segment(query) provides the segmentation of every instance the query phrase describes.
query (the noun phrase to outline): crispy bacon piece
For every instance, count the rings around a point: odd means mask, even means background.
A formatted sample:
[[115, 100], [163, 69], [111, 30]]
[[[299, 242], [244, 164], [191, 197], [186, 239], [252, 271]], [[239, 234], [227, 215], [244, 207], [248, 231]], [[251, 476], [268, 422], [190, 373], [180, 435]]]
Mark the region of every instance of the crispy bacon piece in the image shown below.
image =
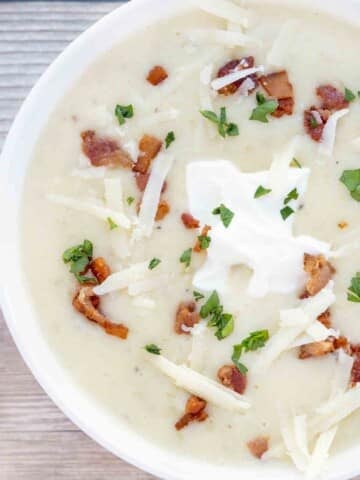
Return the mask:
[[352, 369], [351, 374], [350, 386], [353, 387], [359, 382], [360, 382], [360, 344], [351, 344], [350, 348], [350, 352], [353, 357], [354, 357], [354, 361]]
[[341, 229], [344, 229], [348, 227], [348, 223], [345, 221], [340, 222], [338, 223], [338, 227]]
[[[254, 67], [254, 57], [250, 56], [248, 57], [244, 57], [240, 59], [233, 60], [228, 62], [220, 68], [217, 74], [217, 78], [223, 77], [235, 71], [242, 70]], [[234, 94], [240, 87], [246, 78], [250, 78], [254, 83], [254, 88], [248, 91], [251, 93], [255, 90], [258, 85], [257, 74], [253, 74], [234, 82], [218, 90], [218, 93], [226, 96]]]
[[[211, 226], [207, 225], [205, 225], [202, 230], [200, 236], [204, 236], [203, 237], [207, 236], [210, 230], [211, 230]], [[193, 251], [199, 253], [202, 251], [201, 246], [199, 239], [197, 239], [196, 243], [193, 249]]]
[[299, 352], [299, 359], [306, 359], [312, 357], [316, 357], [323, 356], [327, 354], [335, 351], [335, 347], [334, 342], [331, 338], [326, 340], [307, 344], [301, 346]]
[[168, 79], [168, 74], [164, 67], [160, 66], [154, 66], [149, 72], [147, 77], [147, 81], [154, 86], [156, 86], [163, 82], [167, 77]]
[[104, 259], [105, 258], [99, 257], [95, 259], [90, 263], [90, 269], [93, 274], [99, 283], [101, 283], [106, 280], [106, 278], [111, 274], [111, 270]]
[[260, 436], [248, 442], [247, 441], [247, 446], [251, 454], [255, 457], [259, 459], [261, 459], [265, 452], [267, 452], [269, 448], [269, 438], [264, 436]]
[[327, 328], [331, 328], [331, 313], [329, 309], [328, 309], [320, 315], [318, 316], [317, 320], [321, 323]]
[[192, 301], [188, 302], [184, 302], [180, 303], [176, 313], [175, 324], [174, 329], [177, 334], [190, 334], [182, 327], [191, 328], [200, 321], [200, 316], [198, 312], [197, 314], [196, 307], [196, 303]]
[[93, 288], [89, 286], [81, 286], [77, 291], [73, 299], [73, 305], [75, 309], [89, 320], [99, 325], [109, 334], [125, 340], [128, 334], [128, 328], [121, 324], [116, 324], [112, 322], [105, 316], [94, 306], [93, 301], [96, 296], [93, 291]]
[[88, 130], [81, 133], [82, 143], [82, 151], [89, 159], [92, 165], [96, 167], [105, 166], [115, 167], [120, 166], [127, 168], [132, 168], [133, 164], [132, 160], [129, 154], [119, 145], [117, 141], [105, 137], [101, 137], [96, 134], [95, 131]]
[[310, 296], [314, 296], [318, 293], [325, 287], [332, 277], [335, 272], [334, 267], [321, 255], [313, 256], [315, 255], [305, 254], [304, 257], [304, 271], [311, 276], [307, 282], [306, 287], [306, 293]]
[[178, 431], [182, 429], [187, 426], [191, 422], [196, 421], [201, 422], [205, 421], [208, 417], [208, 415], [205, 411], [206, 405], [207, 407], [207, 402], [199, 397], [193, 395], [189, 397], [189, 398], [186, 404], [185, 413], [179, 420], [175, 425], [175, 427]]
[[184, 225], [187, 229], [194, 229], [199, 228], [200, 224], [199, 220], [195, 219], [191, 214], [187, 213], [183, 213], [181, 216], [181, 219]]
[[277, 109], [272, 115], [278, 118], [282, 117], [284, 115], [292, 115], [294, 106], [294, 96], [293, 87], [289, 80], [287, 71], [283, 70], [278, 72], [272, 73], [268, 75], [262, 76], [259, 80], [262, 86], [269, 95], [274, 98], [278, 100], [279, 105]]
[[349, 102], [345, 98], [344, 94], [331, 85], [323, 85], [318, 87], [316, 91], [317, 95], [321, 98], [322, 102], [321, 108], [325, 110], [335, 111], [343, 109], [349, 107]]
[[[325, 126], [331, 114], [330, 110], [321, 109], [313, 106], [309, 110], [304, 111], [304, 125], [306, 132], [310, 135], [313, 140], [318, 142], [321, 140]], [[319, 114], [322, 123], [320, 123], [317, 118]], [[318, 115], [315, 114], [316, 111]]]
[[335, 338], [333, 339], [335, 350], [342, 349], [347, 353], [350, 354], [351, 352], [351, 347], [347, 338], [343, 336], [338, 337], [340, 338]]
[[162, 146], [162, 141], [152, 136], [145, 134], [141, 139], [139, 143], [139, 155], [136, 163], [133, 167], [133, 171], [143, 174], [147, 173], [152, 161], [158, 154]]
[[217, 375], [222, 384], [240, 394], [243, 394], [246, 388], [247, 384], [247, 377], [238, 370], [235, 365], [225, 365], [219, 369]]
[[[146, 173], [144, 174], [140, 173], [136, 173], [135, 176], [135, 180], [138, 188], [141, 192], [145, 191], [150, 175], [150, 173]], [[162, 188], [161, 193], [164, 193], [166, 190], [167, 186], [167, 182], [165, 181]]]
[[155, 221], [160, 221], [164, 219], [166, 215], [170, 212], [170, 207], [167, 201], [160, 199], [160, 203], [159, 201], [157, 212], [155, 217]]

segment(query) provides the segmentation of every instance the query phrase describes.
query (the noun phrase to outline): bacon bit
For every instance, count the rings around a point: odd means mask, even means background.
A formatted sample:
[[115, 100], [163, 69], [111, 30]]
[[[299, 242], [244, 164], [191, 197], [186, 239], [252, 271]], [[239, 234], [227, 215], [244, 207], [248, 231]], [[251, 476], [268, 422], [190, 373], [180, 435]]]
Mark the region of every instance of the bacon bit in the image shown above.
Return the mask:
[[182, 327], [190, 328], [194, 327], [195, 324], [199, 323], [200, 319], [200, 315], [196, 311], [196, 303], [192, 301], [188, 302], [181, 302], [177, 310], [174, 329], [177, 334], [190, 334]]
[[111, 270], [104, 259], [105, 258], [99, 257], [91, 261], [89, 268], [97, 280], [100, 284], [105, 281], [107, 277], [111, 274]]
[[317, 95], [321, 98], [322, 102], [321, 108], [327, 110], [335, 111], [343, 109], [349, 107], [349, 102], [345, 98], [344, 94], [331, 85], [324, 85], [318, 87], [316, 91]]
[[[321, 140], [325, 126], [331, 114], [332, 113], [328, 110], [321, 109], [313, 106], [309, 110], [304, 111], [304, 126], [306, 131], [311, 137], [314, 141], [318, 142]], [[315, 117], [313, 112], [318, 112], [321, 118], [322, 122], [321, 124], [317, 121]], [[314, 121], [316, 122], [316, 126], [312, 126]]]
[[283, 71], [276, 72], [265, 76], [262, 76], [259, 80], [261, 84], [269, 96], [278, 99], [279, 105], [277, 109], [272, 115], [278, 118], [282, 117], [284, 115], [292, 115], [294, 106], [294, 96], [293, 87], [289, 80], [287, 71], [283, 70]]
[[240, 394], [243, 394], [246, 388], [247, 384], [247, 379], [246, 375], [242, 374], [234, 365], [225, 365], [219, 369], [217, 375], [222, 384]]
[[[218, 70], [217, 78], [223, 77], [235, 71], [242, 70], [254, 67], [254, 57], [249, 56], [227, 62], [227, 63]], [[254, 87], [248, 91], [249, 94], [253, 92], [256, 88], [258, 86], [258, 82], [256, 74], [253, 74], [234, 82], [218, 90], [218, 93], [226, 96], [235, 94], [242, 84], [247, 78], [251, 78], [254, 83]]]
[[310, 296], [314, 296], [318, 293], [325, 287], [332, 277], [335, 272], [334, 267], [321, 255], [315, 256], [308, 254], [304, 254], [304, 268], [305, 272], [309, 274], [311, 278], [307, 281], [306, 288], [306, 293]]
[[152, 136], [145, 134], [141, 139], [139, 143], [139, 155], [136, 163], [133, 167], [133, 171], [145, 174], [147, 173], [152, 161], [158, 154], [162, 146], [162, 141]]
[[147, 81], [154, 86], [156, 86], [163, 82], [167, 77], [168, 79], [168, 74], [166, 70], [161, 66], [154, 66], [149, 72], [147, 77]]
[[93, 291], [93, 288], [89, 286], [81, 286], [78, 290], [75, 295], [72, 302], [74, 307], [78, 312], [82, 314], [89, 320], [96, 323], [100, 326], [109, 334], [117, 337], [122, 339], [126, 339], [128, 334], [128, 328], [121, 324], [116, 324], [112, 322], [105, 316], [94, 306], [93, 301], [94, 297], [97, 298]]
[[[135, 176], [135, 180], [138, 188], [141, 192], [145, 191], [150, 175], [150, 173], [144, 173], [146, 174], [140, 173], [136, 173]], [[162, 188], [161, 193], [164, 193], [166, 190], [167, 186], [167, 182], [165, 181]]]
[[90, 130], [81, 133], [82, 143], [82, 151], [89, 159], [92, 165], [96, 167], [105, 166], [110, 166], [112, 167], [121, 166], [125, 168], [132, 168], [133, 164], [131, 157], [115, 140], [103, 137], [99, 137], [94, 131]]
[[320, 315], [318, 316], [317, 320], [321, 323], [327, 328], [331, 328], [331, 313], [329, 309], [328, 309]]
[[316, 357], [323, 356], [327, 354], [335, 351], [335, 347], [333, 339], [327, 339], [327, 340], [309, 343], [301, 346], [299, 352], [299, 359], [306, 359], [312, 357]]
[[269, 437], [260, 436], [246, 443], [249, 450], [253, 456], [259, 459], [261, 459], [265, 452], [267, 452], [269, 448]]
[[354, 387], [359, 381], [360, 383], [360, 344], [351, 344], [350, 349], [351, 354], [354, 358], [354, 361], [351, 373], [350, 387]]
[[189, 398], [186, 404], [185, 413], [175, 425], [175, 427], [178, 431], [182, 429], [187, 426], [191, 422], [196, 421], [201, 422], [205, 421], [208, 417], [208, 415], [205, 411], [206, 405], [207, 407], [207, 402], [199, 397], [193, 395], [189, 397]]
[[181, 219], [184, 225], [187, 229], [194, 229], [199, 228], [200, 224], [199, 220], [195, 219], [191, 214], [187, 213], [183, 213], [181, 216]]
[[349, 342], [347, 338], [343, 336], [338, 337], [340, 338], [334, 338], [333, 340], [335, 349], [337, 350], [342, 349], [347, 353], [351, 353], [351, 348]]
[[[200, 236], [205, 237], [207, 236], [212, 227], [208, 225], [205, 225], [202, 230]], [[199, 239], [198, 238], [194, 247], [193, 246], [193, 251], [199, 253], [202, 251], [201, 246]]]
[[340, 229], [344, 229], [348, 227], [348, 223], [345, 221], [341, 222], [340, 223], [339, 221], [338, 226]]
[[164, 219], [166, 215], [170, 212], [170, 207], [168, 203], [165, 200], [161, 199], [158, 205], [158, 207], [157, 212], [155, 217], [155, 221], [160, 221]]

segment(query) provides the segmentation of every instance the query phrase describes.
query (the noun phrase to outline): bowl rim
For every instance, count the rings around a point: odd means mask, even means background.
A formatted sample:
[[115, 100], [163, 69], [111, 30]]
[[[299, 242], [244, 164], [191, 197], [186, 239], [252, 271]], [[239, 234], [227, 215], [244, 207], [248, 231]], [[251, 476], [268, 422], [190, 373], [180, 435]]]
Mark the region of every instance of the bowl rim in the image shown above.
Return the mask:
[[[80, 35], [55, 59], [36, 83], [20, 109], [5, 141], [1, 156], [2, 170], [0, 174], [0, 198], [7, 207], [3, 213], [5, 229], [0, 239], [0, 252], [2, 269], [13, 273], [8, 279], [1, 278], [0, 300], [5, 320], [17, 347], [30, 370], [46, 393], [71, 421], [95, 441], [114, 454], [137, 467], [161, 478], [171, 480], [189, 480], [206, 477], [210, 480], [217, 479], [220, 474], [231, 480], [242, 474], [249, 480], [276, 478], [280, 480], [299, 479], [303, 477], [291, 468], [275, 462], [265, 469], [254, 467], [214, 467], [198, 460], [176, 455], [159, 446], [154, 445], [124, 424], [121, 432], [115, 432], [111, 425], [111, 416], [103, 412], [98, 414], [96, 402], [79, 389], [58, 363], [40, 330], [27, 288], [21, 259], [19, 218], [22, 195], [22, 188], [27, 166], [32, 158], [32, 149], [51, 111], [82, 72], [102, 53], [109, 49], [115, 42], [115, 35], [118, 41], [149, 23], [150, 19], [157, 20], [173, 14], [176, 10], [187, 7], [187, 0], [133, 0], [119, 6]], [[332, 472], [327, 478], [337, 480], [348, 478], [360, 472], [360, 465], [353, 467], [354, 460], [360, 453], [360, 445], [350, 449], [341, 455], [341, 460], [331, 461]], [[320, 0], [302, 0], [300, 7], [313, 8], [315, 3], [329, 13], [341, 13], [337, 0], [328, 0], [326, 5]], [[353, 16], [360, 21], [360, 0], [346, 0], [348, 7], [346, 14], [348, 20]], [[114, 30], [124, 20], [124, 33], [108, 34], [108, 39], [98, 44], [94, 41]], [[290, 0], [244, 0], [245, 4], [265, 2], [273, 4], [287, 4]], [[30, 330], [23, 329], [25, 316]], [[94, 424], [89, 418], [97, 420], [98, 424]], [[71, 402], [63, 397], [72, 398]], [[49, 105], [44, 105], [48, 99]]]

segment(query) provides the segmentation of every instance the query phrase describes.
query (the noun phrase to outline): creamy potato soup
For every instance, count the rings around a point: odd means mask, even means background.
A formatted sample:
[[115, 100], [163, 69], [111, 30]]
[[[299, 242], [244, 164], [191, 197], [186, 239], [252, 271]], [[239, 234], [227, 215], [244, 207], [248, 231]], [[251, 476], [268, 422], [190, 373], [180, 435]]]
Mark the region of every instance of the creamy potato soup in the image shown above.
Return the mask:
[[360, 155], [360, 66], [357, 60], [360, 31], [325, 15], [268, 6], [243, 7], [221, 0], [215, 3], [199, 1], [185, 13], [144, 29], [104, 54], [83, 75], [57, 106], [39, 140], [27, 178], [23, 207], [23, 253], [29, 285], [44, 335], [69, 376], [120, 426], [125, 422], [152, 442], [181, 455], [192, 456], [212, 464], [240, 465], [253, 462], [292, 461], [301, 472], [315, 478], [326, 468], [325, 458], [360, 441], [360, 418], [360, 273], [359, 247]]

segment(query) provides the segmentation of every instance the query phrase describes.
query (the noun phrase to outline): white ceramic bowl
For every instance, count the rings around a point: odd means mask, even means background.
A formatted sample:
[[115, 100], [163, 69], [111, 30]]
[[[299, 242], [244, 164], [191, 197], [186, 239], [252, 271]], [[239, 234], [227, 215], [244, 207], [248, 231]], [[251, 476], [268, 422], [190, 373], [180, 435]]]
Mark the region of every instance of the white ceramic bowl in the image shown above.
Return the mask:
[[[219, 478], [230, 480], [242, 478], [248, 480], [289, 480], [302, 478], [292, 467], [279, 464], [259, 464], [252, 467], [211, 466], [192, 459], [177, 456], [154, 445], [123, 425], [122, 429], [115, 428], [107, 415], [95, 401], [85, 396], [61, 369], [40, 330], [25, 283], [21, 260], [19, 229], [19, 212], [21, 204], [24, 178], [37, 139], [51, 112], [67, 90], [94, 59], [122, 38], [148, 24], [186, 7], [186, 0], [133, 0], [114, 11], [85, 32], [63, 52], [40, 79], [24, 103], [12, 127], [2, 152], [0, 182], [1, 218], [0, 252], [1, 258], [1, 304], [11, 333], [25, 361], [45, 391], [69, 418], [93, 439], [118, 456], [135, 465], [164, 479], [173, 480], [214, 480]], [[360, 26], [360, 0], [298, 0], [295, 5], [330, 12], [342, 18], [356, 20]], [[327, 479], [346, 480], [360, 472], [360, 444], [332, 459]], [[261, 0], [276, 4], [291, 4], [294, 0]], [[247, 0], [248, 5], [256, 0]]]

